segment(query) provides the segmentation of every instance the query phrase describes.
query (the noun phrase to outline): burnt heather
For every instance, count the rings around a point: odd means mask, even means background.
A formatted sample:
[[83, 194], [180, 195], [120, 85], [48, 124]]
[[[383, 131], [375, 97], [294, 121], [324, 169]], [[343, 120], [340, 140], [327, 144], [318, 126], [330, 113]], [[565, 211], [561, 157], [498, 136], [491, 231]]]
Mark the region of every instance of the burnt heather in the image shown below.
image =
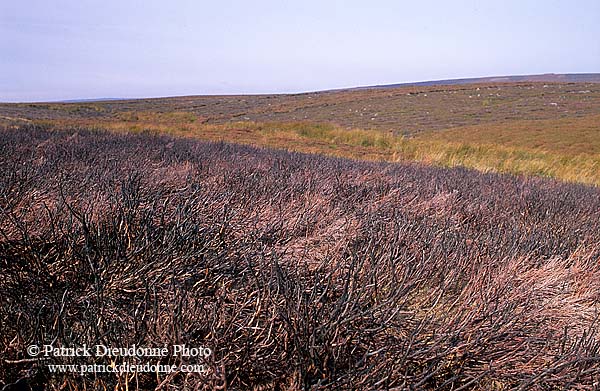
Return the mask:
[[[146, 134], [114, 134], [84, 130], [54, 131], [32, 126], [3, 130], [0, 139], [0, 376], [6, 384], [23, 379], [33, 388], [46, 383], [49, 390], [116, 388], [211, 389], [345, 389], [508, 390], [593, 389], [600, 373], [597, 314], [600, 286], [600, 189], [545, 179], [486, 174], [462, 168], [448, 169], [420, 165], [365, 162]], [[31, 360], [25, 351], [28, 344], [60, 346], [89, 345], [161, 347], [178, 343], [211, 347], [210, 374], [132, 375], [48, 373], [47, 362]], [[162, 364], [178, 364], [177, 358], [165, 357]], [[72, 358], [51, 359], [51, 363], [74, 362]]]

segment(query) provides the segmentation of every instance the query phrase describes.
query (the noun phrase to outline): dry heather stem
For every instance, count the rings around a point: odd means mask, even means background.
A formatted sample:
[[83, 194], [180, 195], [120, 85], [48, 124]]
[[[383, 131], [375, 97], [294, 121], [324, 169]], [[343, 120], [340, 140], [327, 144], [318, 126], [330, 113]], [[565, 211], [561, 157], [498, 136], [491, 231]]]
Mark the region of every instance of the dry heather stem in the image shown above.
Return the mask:
[[[122, 135], [88, 132], [50, 132], [35, 126], [3, 131], [0, 141], [0, 350], [0, 378], [9, 384], [23, 378], [32, 388], [47, 384], [47, 389], [288, 389], [503, 390], [596, 389], [600, 370], [598, 347], [598, 296], [600, 292], [600, 190], [586, 186], [408, 164], [367, 163], [247, 147], [147, 135]], [[32, 343], [62, 345], [163, 346], [177, 343], [211, 347], [210, 376], [178, 373], [169, 376], [141, 373], [130, 376], [48, 373], [46, 363], [29, 359], [24, 348]], [[163, 364], [178, 364], [178, 358], [165, 357]], [[52, 363], [69, 363], [69, 358], [54, 358]]]

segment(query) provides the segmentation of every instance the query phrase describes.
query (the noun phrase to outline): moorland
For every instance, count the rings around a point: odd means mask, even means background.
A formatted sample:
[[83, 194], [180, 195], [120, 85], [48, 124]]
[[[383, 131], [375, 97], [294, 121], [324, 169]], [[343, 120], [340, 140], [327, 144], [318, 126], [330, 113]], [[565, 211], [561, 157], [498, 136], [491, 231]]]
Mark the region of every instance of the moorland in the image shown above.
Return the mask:
[[[363, 89], [289, 95], [208, 96], [93, 102], [0, 104], [0, 385], [13, 389], [56, 390], [112, 389], [231, 390], [595, 390], [600, 376], [599, 282], [600, 278], [600, 84], [523, 82]], [[167, 346], [182, 344], [211, 347], [212, 355], [201, 360], [169, 356], [156, 360], [163, 365], [202, 364], [207, 373], [89, 373], [50, 370], [48, 365], [97, 364], [92, 358], [54, 357], [41, 359], [28, 355], [28, 345], [84, 346]]]
[[48, 126], [106, 129], [121, 132], [136, 132], [147, 131], [217, 141], [224, 141], [364, 160], [417, 161], [448, 167], [463, 166], [479, 170], [551, 177], [566, 181], [593, 184], [600, 184], [600, 83], [567, 83], [522, 82], [478, 84], [407, 86], [388, 88], [355, 89], [298, 94], [229, 96], [200, 96], [96, 102], [0, 104], [0, 124], [7, 126], [32, 123]]

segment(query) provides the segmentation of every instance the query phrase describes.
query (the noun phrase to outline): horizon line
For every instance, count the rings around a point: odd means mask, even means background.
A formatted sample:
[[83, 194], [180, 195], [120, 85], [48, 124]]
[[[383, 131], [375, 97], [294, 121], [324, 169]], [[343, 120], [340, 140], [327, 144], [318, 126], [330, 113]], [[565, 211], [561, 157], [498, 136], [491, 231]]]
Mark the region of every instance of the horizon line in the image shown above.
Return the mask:
[[[382, 84], [363, 85], [321, 89], [319, 90], [306, 90], [291, 92], [271, 92], [249, 93], [238, 92], [232, 93], [208, 94], [157, 95], [153, 96], [119, 97], [70, 98], [55, 100], [6, 102], [0, 101], [3, 104], [25, 104], [62, 103], [83, 103], [138, 100], [159, 99], [167, 99], [204, 96], [208, 97], [221, 96], [250, 96], [273, 95], [292, 95], [311, 94], [342, 91], [347, 90], [374, 89], [397, 88], [415, 86], [449, 85], [472, 84], [476, 84], [478, 81], [502, 84], [503, 83], [516, 83], [520, 81], [512, 80], [487, 80], [490, 79], [513, 78], [576, 76], [596, 76], [599, 80], [583, 81], [581, 82], [600, 83], [600, 72], [560, 73], [548, 72], [550, 73], [505, 75], [494, 75], [440, 79], [400, 82], [394, 82]], [[549, 82], [560, 83], [560, 80], [555, 81], [533, 80], [524, 80], [521, 82]], [[576, 83], [576, 81], [561, 81], [564, 83]]]

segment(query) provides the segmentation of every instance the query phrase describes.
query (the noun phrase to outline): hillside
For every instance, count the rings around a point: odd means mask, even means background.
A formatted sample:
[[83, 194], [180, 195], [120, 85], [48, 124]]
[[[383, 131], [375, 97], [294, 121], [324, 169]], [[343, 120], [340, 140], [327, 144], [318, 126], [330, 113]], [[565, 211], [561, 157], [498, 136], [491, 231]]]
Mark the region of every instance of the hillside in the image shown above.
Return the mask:
[[219, 140], [366, 160], [407, 161], [420, 161], [435, 165], [472, 167], [479, 170], [554, 177], [568, 181], [600, 185], [600, 83], [568, 83], [524, 82], [453, 85], [417, 86], [377, 89], [360, 89], [285, 95], [205, 96], [75, 103], [0, 104], [0, 125], [13, 126], [33, 123], [53, 127], [71, 126], [108, 129], [119, 132], [148, 131], [209, 140]]
[[600, 83], [600, 73], [559, 74], [550, 73], [546, 74], [509, 76], [498, 76], [471, 78], [451, 79], [391, 84], [362, 87], [359, 88], [394, 88], [408, 86], [454, 85], [475, 84], [504, 83], [531, 82], [560, 83]]
[[79, 103], [0, 104], [0, 115], [4, 118], [22, 118], [32, 120], [55, 120], [60, 119], [79, 120], [134, 120], [137, 114], [166, 113], [188, 113], [194, 121], [210, 124], [221, 124], [234, 121], [277, 122], [304, 121], [316, 123], [334, 123], [343, 127], [389, 131], [405, 135], [414, 135], [427, 130], [441, 130], [458, 126], [477, 125], [510, 120], [531, 120], [579, 117], [591, 114], [600, 114], [600, 83], [555, 84], [535, 83], [492, 83], [480, 85], [419, 86], [379, 89], [346, 90], [284, 95], [210, 96], [201, 96]]

